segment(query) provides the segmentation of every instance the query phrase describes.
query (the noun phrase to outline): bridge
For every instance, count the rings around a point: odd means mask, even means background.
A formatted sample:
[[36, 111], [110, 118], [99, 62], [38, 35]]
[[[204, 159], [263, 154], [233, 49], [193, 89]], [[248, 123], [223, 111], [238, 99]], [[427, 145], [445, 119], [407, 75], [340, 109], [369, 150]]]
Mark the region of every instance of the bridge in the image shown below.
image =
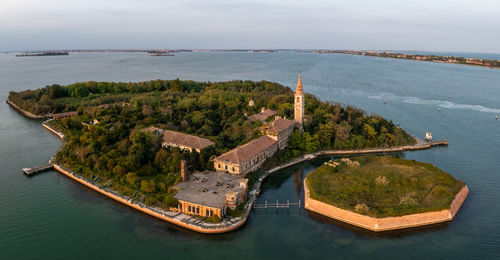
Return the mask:
[[296, 206], [299, 208], [300, 208], [302, 204], [301, 200], [300, 200], [297, 202], [290, 203], [288, 199], [286, 203], [279, 203], [279, 201], [277, 199], [276, 202], [269, 202], [269, 204], [267, 200], [262, 204], [254, 203], [253, 207], [254, 209], [258, 209], [277, 208], [275, 209], [282, 208], [289, 208], [292, 206]]

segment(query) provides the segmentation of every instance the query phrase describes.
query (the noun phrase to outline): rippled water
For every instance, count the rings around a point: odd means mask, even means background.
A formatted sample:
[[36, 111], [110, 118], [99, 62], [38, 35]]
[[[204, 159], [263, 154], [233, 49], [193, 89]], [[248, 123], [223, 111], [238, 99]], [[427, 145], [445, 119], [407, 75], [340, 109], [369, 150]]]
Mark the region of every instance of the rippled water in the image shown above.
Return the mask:
[[[217, 81], [237, 79], [270, 80], [294, 87], [298, 72], [302, 70], [304, 90], [327, 100], [350, 104], [391, 119], [414, 135], [422, 137], [426, 131], [431, 131], [435, 137], [450, 140], [450, 146], [423, 151], [403, 153], [404, 157], [433, 163], [467, 183], [471, 192], [454, 222], [429, 228], [379, 235], [362, 231], [305, 211], [291, 209], [289, 213], [254, 212], [243, 229], [227, 234], [211, 236], [197, 234], [165, 223], [141, 214], [108, 200], [52, 171], [28, 178], [21, 173], [21, 168], [35, 166], [47, 162], [60, 146], [59, 140], [40, 126], [40, 121], [25, 119], [1, 101], [0, 110], [0, 258], [143, 258], [147, 257], [164, 258], [179, 256], [186, 258], [200, 257], [275, 258], [351, 258], [355, 257], [426, 258], [497, 258], [500, 251], [500, 175], [500, 123], [494, 116], [500, 112], [500, 70], [466, 66], [335, 54], [325, 55], [306, 53], [280, 52], [276, 53], [180, 53], [172, 57], [152, 57], [139, 53], [99, 53], [73, 54], [63, 57], [34, 57], [16, 58], [12, 55], [0, 54], [0, 99], [5, 100], [10, 90], [36, 89], [52, 83], [66, 84], [85, 80], [128, 81], [174, 78]], [[297, 201], [303, 197], [301, 182], [304, 175], [322, 163], [323, 159], [294, 167], [277, 173], [265, 183], [265, 190], [259, 201]]]

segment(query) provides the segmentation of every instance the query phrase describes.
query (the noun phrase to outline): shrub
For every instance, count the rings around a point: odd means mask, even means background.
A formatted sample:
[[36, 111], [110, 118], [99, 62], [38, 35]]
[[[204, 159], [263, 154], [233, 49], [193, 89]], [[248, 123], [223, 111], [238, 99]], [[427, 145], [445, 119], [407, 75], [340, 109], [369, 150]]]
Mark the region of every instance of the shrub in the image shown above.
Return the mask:
[[369, 207], [364, 203], [360, 203], [355, 206], [355, 210], [357, 213], [364, 214], [368, 213], [369, 209]]
[[211, 215], [213, 216], [207, 218], [206, 221], [208, 223], [220, 223], [221, 220], [220, 219], [217, 215], [213, 214], [215, 215]]
[[390, 181], [384, 176], [379, 176], [375, 179], [375, 183], [378, 185], [382, 186], [386, 186], [388, 185]]

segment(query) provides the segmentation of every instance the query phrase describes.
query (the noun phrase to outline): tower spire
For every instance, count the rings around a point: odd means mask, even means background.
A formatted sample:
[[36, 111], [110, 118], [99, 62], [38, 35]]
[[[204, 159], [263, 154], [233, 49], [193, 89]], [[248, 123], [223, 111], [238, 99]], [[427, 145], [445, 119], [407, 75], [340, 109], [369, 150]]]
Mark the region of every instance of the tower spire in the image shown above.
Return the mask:
[[299, 73], [298, 81], [297, 83], [296, 94], [301, 94], [303, 93], [303, 89], [301, 79], [301, 74]]

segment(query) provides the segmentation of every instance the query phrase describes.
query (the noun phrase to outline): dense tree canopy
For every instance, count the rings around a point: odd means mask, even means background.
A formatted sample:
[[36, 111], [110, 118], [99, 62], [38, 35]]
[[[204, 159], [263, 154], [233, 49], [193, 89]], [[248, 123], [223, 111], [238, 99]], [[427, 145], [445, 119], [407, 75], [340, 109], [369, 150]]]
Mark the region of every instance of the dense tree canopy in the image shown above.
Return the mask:
[[[10, 93], [9, 99], [23, 109], [38, 114], [53, 113], [78, 110], [80, 116], [49, 122], [55, 127], [64, 131], [67, 138], [65, 145], [57, 155], [57, 160], [87, 177], [98, 176], [101, 183], [111, 183], [114, 189], [130, 196], [142, 196], [147, 203], [158, 203], [163, 206], [174, 204], [172, 185], [179, 181], [179, 164], [182, 159], [189, 160], [192, 170], [211, 169], [210, 159], [228, 150], [258, 137], [261, 133], [257, 130], [263, 123], [248, 121], [247, 116], [257, 113], [263, 107], [276, 110], [280, 116], [289, 118], [293, 117], [293, 91], [279, 84], [265, 81], [196, 82], [176, 80], [157, 80], [137, 83], [91, 82], [75, 83], [67, 86], [53, 85], [41, 89]], [[367, 115], [364, 111], [348, 106], [324, 102], [310, 94], [306, 94], [304, 132], [296, 130], [290, 138], [289, 147], [276, 156], [277, 161], [285, 161], [302, 154], [327, 149], [340, 149], [400, 145], [412, 143], [413, 139], [399, 127], [377, 115]], [[217, 144], [215, 148], [192, 153], [173, 148], [161, 148], [161, 141], [157, 136], [139, 131], [150, 126], [183, 132], [211, 139]], [[98, 124], [83, 125], [95, 119], [99, 120]], [[256, 102], [254, 107], [247, 106], [252, 98]]]

